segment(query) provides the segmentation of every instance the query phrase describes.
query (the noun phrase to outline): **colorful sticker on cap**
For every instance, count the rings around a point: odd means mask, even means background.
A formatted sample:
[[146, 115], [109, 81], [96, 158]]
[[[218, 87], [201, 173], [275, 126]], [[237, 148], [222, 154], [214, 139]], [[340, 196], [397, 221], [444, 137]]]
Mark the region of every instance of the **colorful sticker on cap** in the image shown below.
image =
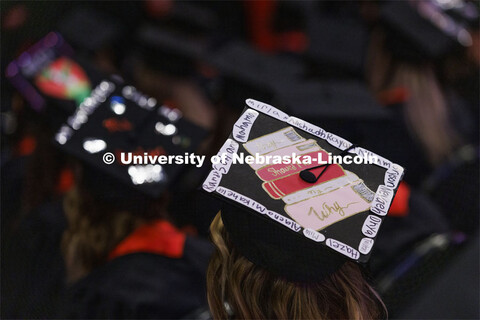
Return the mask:
[[307, 140], [302, 137], [291, 127], [287, 127], [277, 131], [260, 137], [249, 141], [243, 144], [244, 148], [252, 155], [259, 154], [263, 155], [263, 154], [301, 142]]
[[60, 57], [54, 61], [48, 66], [43, 69], [36, 77], [34, 81], [36, 86], [45, 94], [60, 99], [72, 99], [79, 105], [84, 99], [90, 95], [91, 91], [91, 84], [85, 72], [77, 63], [70, 59], [65, 57]]
[[369, 238], [363, 238], [360, 242], [359, 247], [359, 251], [363, 254], [368, 254], [371, 250], [374, 244], [374, 240]]
[[336, 251], [350, 258], [355, 260], [359, 258], [360, 257], [360, 253], [355, 249], [337, 240], [330, 238], [329, 237], [326, 241], [326, 245]]
[[247, 105], [248, 106], [256, 110], [273, 117], [281, 121], [286, 121], [289, 117], [287, 114], [280, 110], [272, 106], [262, 102], [252, 99], [248, 99], [245, 101]]
[[386, 215], [388, 211], [394, 195], [394, 191], [391, 189], [383, 185], [380, 185], [377, 190], [376, 194], [373, 201], [371, 205], [370, 211], [381, 216], [385, 216]]
[[256, 110], [247, 109], [241, 116], [234, 125], [233, 130], [233, 137], [238, 141], [242, 142], [246, 142], [247, 141], [249, 137], [250, 131], [255, 121], [259, 114]]

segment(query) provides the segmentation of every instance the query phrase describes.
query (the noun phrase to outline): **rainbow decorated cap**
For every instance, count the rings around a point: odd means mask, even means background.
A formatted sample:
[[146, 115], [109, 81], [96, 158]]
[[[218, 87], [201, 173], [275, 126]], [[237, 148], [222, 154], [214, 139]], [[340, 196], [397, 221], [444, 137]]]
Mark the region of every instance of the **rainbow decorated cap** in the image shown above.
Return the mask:
[[61, 35], [56, 32], [51, 32], [22, 53], [7, 66], [5, 73], [6, 77], [28, 102], [32, 109], [42, 114], [46, 114], [54, 125], [56, 129], [65, 118], [72, 114], [85, 98], [90, 96], [92, 90], [106, 75], [93, 66], [90, 62], [77, 56]]
[[[179, 110], [170, 108], [160, 103], [154, 98], [144, 94], [118, 77], [111, 77], [100, 82], [60, 128], [55, 136], [55, 143], [62, 150], [78, 159], [92, 168], [91, 172], [97, 172], [103, 177], [90, 184], [102, 193], [102, 197], [115, 200], [119, 197], [128, 196], [135, 191], [150, 197], [158, 197], [165, 189], [173, 184], [186, 166], [180, 161], [188, 154], [194, 152], [208, 132], [184, 118]], [[121, 189], [127, 192], [114, 192]], [[115, 185], [122, 188], [114, 189]], [[177, 154], [181, 159], [177, 161]]]
[[225, 204], [222, 210], [222, 219], [234, 245], [250, 261], [292, 281], [312, 281], [319, 280], [338, 269], [345, 261], [355, 261], [362, 264], [367, 262], [372, 252], [381, 224], [388, 211], [405, 171], [401, 166], [302, 119], [291, 116], [272, 106], [252, 99], [246, 99], [246, 107], [234, 126], [231, 134], [212, 162], [212, 169], [202, 186], [204, 190], [224, 200]]

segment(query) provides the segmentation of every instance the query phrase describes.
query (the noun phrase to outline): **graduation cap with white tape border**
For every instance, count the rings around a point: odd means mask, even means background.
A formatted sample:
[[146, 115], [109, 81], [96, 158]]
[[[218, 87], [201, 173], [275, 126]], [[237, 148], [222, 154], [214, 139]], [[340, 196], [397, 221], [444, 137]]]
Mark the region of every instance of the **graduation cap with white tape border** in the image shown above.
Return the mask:
[[[389, 209], [404, 173], [401, 166], [304, 120], [291, 116], [272, 106], [252, 99], [247, 99], [244, 111], [233, 127], [233, 131], [218, 153], [211, 170], [203, 185], [203, 189], [221, 198], [228, 204], [227, 208], [237, 208], [226, 215], [222, 210], [222, 217], [233, 242], [248, 259], [293, 279], [309, 279], [313, 271], [308, 269], [304, 275], [296, 276], [291, 274], [304, 272], [298, 270], [302, 260], [298, 258], [289, 266], [285, 259], [276, 259], [281, 253], [272, 253], [276, 266], [262, 258], [262, 245], [254, 242], [267, 241], [270, 248], [276, 236], [271, 234], [272, 229], [278, 230], [278, 242], [282, 244], [272, 251], [292, 248], [289, 256], [299, 253], [292, 250], [305, 251], [305, 259], [317, 257], [328, 265], [323, 257], [329, 256], [334, 251], [353, 261], [364, 263], [368, 261], [380, 226]], [[324, 161], [328, 154], [368, 157], [373, 164], [361, 164], [349, 163], [325, 165], [319, 167], [314, 164], [272, 163], [240, 163], [239, 159], [246, 159], [244, 155], [263, 156], [263, 161], [270, 157], [294, 154], [302, 156], [322, 154]], [[267, 227], [252, 235], [250, 230], [254, 229], [252, 219]], [[269, 239], [261, 239], [253, 240], [258, 234], [268, 234]], [[241, 223], [246, 215], [251, 218], [249, 222]], [[346, 260], [342, 260], [333, 266], [332, 271]], [[282, 260], [284, 266], [278, 266]], [[286, 238], [290, 239], [286, 245]]]

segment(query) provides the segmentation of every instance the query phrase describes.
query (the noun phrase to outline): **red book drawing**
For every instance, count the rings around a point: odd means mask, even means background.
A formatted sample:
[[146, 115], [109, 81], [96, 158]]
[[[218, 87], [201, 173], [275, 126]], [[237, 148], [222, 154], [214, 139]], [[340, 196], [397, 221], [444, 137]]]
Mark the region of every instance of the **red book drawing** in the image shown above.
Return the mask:
[[[264, 167], [263, 167], [256, 171], [257, 176], [264, 181], [269, 181], [282, 178], [296, 173], [300, 173], [301, 171], [318, 165], [320, 160], [326, 161], [329, 155], [324, 151], [318, 151], [316, 152], [311, 152], [307, 154], [300, 156], [300, 163], [280, 164], [274, 164]], [[306, 161], [309, 157], [311, 161]], [[312, 162], [309, 165], [308, 162]]]
[[346, 175], [346, 174], [340, 165], [334, 164], [310, 170], [315, 176], [319, 176], [324, 170], [326, 170], [318, 180], [314, 184], [306, 182], [300, 177], [299, 173], [287, 176], [286, 177], [263, 183], [262, 186], [265, 191], [274, 199], [279, 199], [291, 193], [323, 183]]

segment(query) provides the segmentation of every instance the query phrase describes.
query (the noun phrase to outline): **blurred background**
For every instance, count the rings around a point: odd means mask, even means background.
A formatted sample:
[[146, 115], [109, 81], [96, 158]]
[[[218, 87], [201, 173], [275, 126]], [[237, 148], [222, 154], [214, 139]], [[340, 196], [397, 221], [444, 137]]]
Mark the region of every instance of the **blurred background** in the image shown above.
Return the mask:
[[[131, 2], [23, 1], [1, 1], [1, 244], [2, 318], [50, 318], [58, 315], [59, 302], [66, 289], [64, 257], [61, 252], [61, 238], [68, 226], [62, 207], [65, 195], [76, 182], [71, 159], [53, 145], [53, 136], [76, 108], [102, 80], [114, 74], [168, 108], [178, 110], [185, 120], [202, 129], [205, 137], [195, 151], [208, 157], [219, 151], [249, 97], [268, 103], [292, 115], [304, 119], [405, 167], [406, 174], [378, 238], [371, 260], [370, 279], [386, 303], [391, 319], [479, 318], [479, 75], [480, 66], [479, 31], [479, 3], [458, 0], [392, 1], [165, 1], [144, 0]], [[196, 190], [211, 166], [207, 163], [201, 168], [188, 168], [168, 192], [168, 210], [170, 219], [177, 227], [207, 239], [209, 222], [218, 211], [219, 203]], [[74, 62], [75, 67], [67, 72], [59, 65], [50, 68], [61, 72], [46, 77], [42, 66], [62, 56]], [[16, 65], [22, 68], [22, 75], [15, 72]]]

